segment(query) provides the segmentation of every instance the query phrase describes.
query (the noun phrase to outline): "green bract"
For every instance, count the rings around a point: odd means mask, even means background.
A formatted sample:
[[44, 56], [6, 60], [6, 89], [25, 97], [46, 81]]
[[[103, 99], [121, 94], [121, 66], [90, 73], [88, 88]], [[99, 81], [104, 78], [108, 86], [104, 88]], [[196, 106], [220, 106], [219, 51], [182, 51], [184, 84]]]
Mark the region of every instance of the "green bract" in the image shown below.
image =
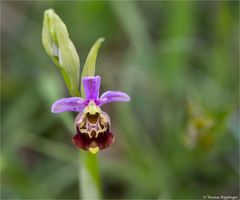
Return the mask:
[[[96, 60], [99, 48], [100, 48], [101, 44], [105, 39], [103, 38], [99, 38], [94, 44], [91, 49], [87, 57], [83, 70], [82, 75], [82, 80], [84, 77], [91, 76], [95, 76], [95, 68]], [[84, 90], [82, 85], [81, 88], [81, 93], [84, 98], [85, 94], [84, 96]]]
[[80, 96], [79, 90], [78, 88], [79, 84], [80, 62], [79, 57], [73, 44], [69, 37], [67, 29], [65, 25], [56, 13], [51, 9], [49, 9], [44, 12], [44, 16], [42, 34], [42, 39], [43, 45], [47, 53], [53, 61], [59, 68], [63, 76], [68, 88], [71, 95], [74, 96]]

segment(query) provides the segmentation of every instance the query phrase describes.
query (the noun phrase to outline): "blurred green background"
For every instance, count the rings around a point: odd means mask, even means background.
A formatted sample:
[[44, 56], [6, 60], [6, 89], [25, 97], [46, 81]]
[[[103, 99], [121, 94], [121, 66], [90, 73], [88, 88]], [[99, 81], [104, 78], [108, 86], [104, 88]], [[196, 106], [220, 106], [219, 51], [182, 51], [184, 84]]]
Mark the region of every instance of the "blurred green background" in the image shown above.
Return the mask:
[[32, 1], [12, 2], [1, 1], [1, 108], [1, 187], [1, 199], [78, 199], [78, 150], [71, 144], [71, 137], [75, 131], [73, 126], [74, 114], [64, 113], [54, 116], [50, 111], [51, 104], [59, 98], [69, 96], [60, 73], [45, 52], [41, 42], [41, 32], [44, 9], [53, 8], [66, 24], [71, 38], [79, 54], [82, 67], [90, 48], [98, 37], [105, 37], [106, 40], [100, 50], [97, 62], [97, 74], [102, 76], [102, 92], [106, 90], [121, 90], [129, 93], [132, 99], [130, 103], [121, 103], [104, 106], [103, 110], [111, 116], [112, 130], [115, 134], [115, 143], [108, 149], [99, 153], [103, 192], [103, 198], [111, 199], [202, 199], [204, 195], [226, 195], [237, 196], [239, 192], [239, 114], [238, 108], [239, 48], [239, 1], [124, 1], [90, 1]]

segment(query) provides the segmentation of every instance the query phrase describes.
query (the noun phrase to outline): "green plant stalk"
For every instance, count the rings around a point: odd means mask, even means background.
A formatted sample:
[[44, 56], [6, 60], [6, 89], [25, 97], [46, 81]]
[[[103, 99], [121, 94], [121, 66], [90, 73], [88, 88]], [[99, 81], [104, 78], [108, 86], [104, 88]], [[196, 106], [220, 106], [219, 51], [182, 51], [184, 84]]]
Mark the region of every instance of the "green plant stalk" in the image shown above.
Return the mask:
[[79, 177], [81, 199], [100, 199], [101, 197], [101, 188], [100, 179], [99, 166], [98, 161], [97, 154], [92, 154], [88, 152], [82, 152], [82, 150], [79, 155], [80, 155]]

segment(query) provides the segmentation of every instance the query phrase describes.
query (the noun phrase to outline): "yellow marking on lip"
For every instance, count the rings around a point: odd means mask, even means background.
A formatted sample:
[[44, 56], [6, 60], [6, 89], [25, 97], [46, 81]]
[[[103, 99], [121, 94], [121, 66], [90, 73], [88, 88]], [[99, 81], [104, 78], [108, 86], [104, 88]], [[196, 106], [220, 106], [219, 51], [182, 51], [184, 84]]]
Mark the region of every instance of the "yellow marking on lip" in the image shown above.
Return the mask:
[[90, 146], [89, 150], [92, 154], [96, 154], [99, 150], [99, 147], [97, 147], [91, 148]]

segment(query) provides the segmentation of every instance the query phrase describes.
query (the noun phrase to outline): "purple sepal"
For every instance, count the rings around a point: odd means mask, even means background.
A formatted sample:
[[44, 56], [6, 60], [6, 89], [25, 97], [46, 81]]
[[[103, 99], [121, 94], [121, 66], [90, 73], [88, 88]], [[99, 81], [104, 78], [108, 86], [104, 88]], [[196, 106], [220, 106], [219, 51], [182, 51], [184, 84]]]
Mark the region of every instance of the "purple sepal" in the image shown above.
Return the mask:
[[100, 76], [96, 76], [92, 77], [84, 77], [83, 80], [83, 85], [85, 93], [86, 99], [94, 100], [99, 98], [99, 92], [101, 81], [101, 80]]
[[63, 98], [58, 100], [54, 103], [53, 104], [51, 108], [51, 112], [53, 113], [57, 113], [69, 111], [78, 112], [82, 112], [82, 111], [85, 107], [87, 102], [83, 99], [79, 97], [71, 97], [69, 98]]
[[104, 93], [103, 93], [99, 100], [98, 101], [99, 106], [100, 106], [104, 104], [112, 102], [123, 102], [130, 101], [130, 98], [126, 93], [118, 91], [108, 91]]

